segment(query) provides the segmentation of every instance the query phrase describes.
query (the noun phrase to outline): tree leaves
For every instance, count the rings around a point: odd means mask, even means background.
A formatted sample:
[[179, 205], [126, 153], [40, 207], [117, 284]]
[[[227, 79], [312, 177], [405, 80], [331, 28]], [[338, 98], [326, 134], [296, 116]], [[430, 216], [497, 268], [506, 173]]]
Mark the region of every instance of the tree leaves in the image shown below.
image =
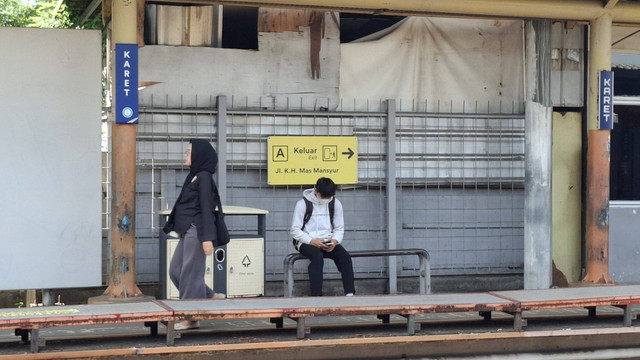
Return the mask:
[[87, 28], [100, 29], [102, 25], [101, 17], [90, 19], [85, 23], [77, 27], [75, 24], [85, 9], [77, 6], [70, 10], [64, 2], [57, 0], [36, 0], [32, 3], [24, 3], [20, 0], [0, 0], [0, 26], [5, 27], [24, 27], [47, 28]]

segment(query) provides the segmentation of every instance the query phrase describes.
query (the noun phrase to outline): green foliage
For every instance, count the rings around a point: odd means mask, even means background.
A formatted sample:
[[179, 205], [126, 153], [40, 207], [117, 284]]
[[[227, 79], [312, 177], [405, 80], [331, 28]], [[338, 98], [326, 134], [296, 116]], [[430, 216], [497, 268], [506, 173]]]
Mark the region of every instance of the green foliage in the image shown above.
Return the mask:
[[41, 0], [36, 2], [35, 8], [38, 16], [33, 19], [33, 25], [30, 27], [47, 28], [69, 28], [73, 25], [69, 18], [69, 14], [66, 8], [66, 5], [57, 0]]
[[102, 23], [101, 8], [100, 6], [89, 18], [85, 19], [81, 25], [79, 22], [81, 17], [89, 3], [85, 2], [77, 1], [66, 1], [67, 11], [72, 22], [77, 28], [84, 29], [101, 29], [103, 25]]
[[100, 29], [102, 25], [101, 18], [98, 13], [98, 16], [88, 20], [83, 24], [76, 26], [75, 24], [79, 19], [84, 9], [76, 7], [72, 9], [68, 8], [64, 1], [56, 0], [36, 0], [34, 4], [25, 4], [19, 0], [0, 0], [0, 26], [15, 27], [57, 28], [71, 28]]
[[19, 0], [0, 0], [0, 26], [5, 27], [27, 27], [31, 23], [32, 19], [36, 14], [35, 8], [24, 4]]
[[87, 19], [84, 23], [79, 26], [79, 28], [84, 29], [102, 29], [103, 23], [102, 24], [102, 19], [101, 15], [90, 19]]

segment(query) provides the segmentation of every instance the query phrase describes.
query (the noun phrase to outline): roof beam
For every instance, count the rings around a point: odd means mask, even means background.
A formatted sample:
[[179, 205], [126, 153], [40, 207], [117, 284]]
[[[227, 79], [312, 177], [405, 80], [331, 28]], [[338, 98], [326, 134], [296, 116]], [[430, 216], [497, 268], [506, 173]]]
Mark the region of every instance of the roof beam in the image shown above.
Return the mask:
[[90, 18], [90, 17], [96, 10], [101, 3], [102, 0], [92, 0], [90, 3], [81, 15], [76, 25], [80, 26], [86, 21]]
[[379, 14], [383, 15], [426, 16], [475, 17], [484, 18], [507, 18], [530, 19], [534, 18], [560, 20], [589, 21], [597, 18], [608, 12], [611, 13], [613, 23], [617, 25], [640, 25], [640, 3], [632, 2], [620, 2], [616, 0], [605, 0], [606, 4], [601, 0], [504, 0], [500, 1], [490, 0], [392, 0], [238, 0], [160, 0], [160, 2], [199, 4], [222, 4], [244, 6], [255, 6], [289, 8], [303, 8], [319, 10]]
[[615, 7], [618, 4], [619, 0], [605, 0], [605, 9], [611, 9]]

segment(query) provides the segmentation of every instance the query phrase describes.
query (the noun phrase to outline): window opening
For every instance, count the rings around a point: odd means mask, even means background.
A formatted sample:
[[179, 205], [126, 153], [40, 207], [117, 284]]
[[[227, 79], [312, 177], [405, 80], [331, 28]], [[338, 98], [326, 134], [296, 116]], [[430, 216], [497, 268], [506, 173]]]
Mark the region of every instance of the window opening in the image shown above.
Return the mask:
[[258, 7], [245, 7], [214, 5], [209, 6], [191, 5], [170, 5], [149, 3], [145, 5], [144, 40], [146, 45], [194, 46], [258, 50]]
[[[636, 186], [640, 181], [640, 157], [636, 155], [640, 153], [640, 100], [636, 104], [632, 101], [627, 105], [618, 105], [614, 99], [616, 118], [611, 132], [610, 159], [610, 200], [640, 200], [640, 187]], [[640, 90], [637, 85], [640, 78], [640, 65], [632, 64], [614, 64], [613, 69], [615, 75], [614, 84], [614, 93], [617, 99], [632, 99], [640, 95]]]
[[222, 47], [226, 48], [258, 50], [258, 7], [224, 6], [223, 14], [222, 39]]
[[640, 106], [615, 106], [615, 111], [617, 115], [617, 119], [611, 132], [611, 141], [610, 200], [640, 200], [640, 188], [636, 185], [640, 183], [640, 157], [636, 155], [640, 154]]
[[405, 18], [404, 16], [371, 15], [370, 14], [340, 13], [340, 39], [341, 43], [347, 43], [375, 33], [391, 27]]

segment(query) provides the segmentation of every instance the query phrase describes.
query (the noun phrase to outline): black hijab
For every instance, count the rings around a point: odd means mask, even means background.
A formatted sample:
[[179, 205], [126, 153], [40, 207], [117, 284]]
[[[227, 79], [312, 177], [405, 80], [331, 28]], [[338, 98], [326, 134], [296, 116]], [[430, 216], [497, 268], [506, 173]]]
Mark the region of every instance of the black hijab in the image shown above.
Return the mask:
[[[216, 151], [208, 141], [203, 139], [190, 139], [191, 145], [192, 143], [190, 172], [186, 178], [181, 191], [178, 197], [167, 222], [163, 229], [165, 233], [169, 233], [173, 229], [175, 218], [176, 205], [179, 204], [184, 192], [195, 176], [198, 172], [206, 171], [210, 173], [210, 177], [217, 169], [218, 159]], [[214, 201], [218, 203], [220, 202], [217, 188], [214, 182], [212, 180], [212, 190], [214, 197]]]
[[195, 174], [201, 171], [207, 171], [213, 174], [217, 169], [218, 158], [215, 150], [209, 142], [209, 141], [202, 139], [190, 139], [190, 143], [192, 144], [191, 161], [190, 174]]
[[196, 174], [202, 171], [207, 171], [213, 174], [217, 169], [218, 158], [215, 150], [207, 140], [201, 139], [190, 139], [190, 143], [192, 144], [191, 157], [191, 162], [190, 171], [184, 183], [183, 188], [190, 183]]

